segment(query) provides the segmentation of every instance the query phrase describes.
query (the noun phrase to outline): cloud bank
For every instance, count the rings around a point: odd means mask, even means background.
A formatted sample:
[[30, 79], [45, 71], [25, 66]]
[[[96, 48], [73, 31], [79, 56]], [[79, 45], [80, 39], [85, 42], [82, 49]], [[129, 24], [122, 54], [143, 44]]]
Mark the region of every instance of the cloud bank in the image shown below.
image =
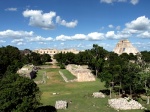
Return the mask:
[[[57, 24], [70, 28], [74, 28], [76, 25], [77, 27], [78, 21], [76, 20], [69, 22], [65, 21], [67, 20], [62, 20], [60, 16], [57, 16], [56, 18], [56, 12], [52, 11], [51, 11], [48, 13], [43, 13], [43, 11], [41, 10], [26, 10], [23, 12], [23, 16], [27, 18], [31, 18], [29, 20], [29, 25], [32, 26], [38, 27], [46, 30], [50, 30], [55, 28], [56, 24]], [[56, 23], [55, 23], [53, 19], [56, 19]]]

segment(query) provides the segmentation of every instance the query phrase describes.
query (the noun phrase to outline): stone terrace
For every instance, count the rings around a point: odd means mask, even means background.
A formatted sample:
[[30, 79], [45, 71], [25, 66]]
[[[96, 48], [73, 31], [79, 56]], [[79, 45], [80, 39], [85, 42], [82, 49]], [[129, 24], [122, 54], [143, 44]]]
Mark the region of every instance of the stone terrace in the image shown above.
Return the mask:
[[67, 70], [71, 72], [71, 73], [77, 77], [77, 81], [79, 82], [90, 81], [95, 81], [95, 77], [94, 76], [88, 68], [87, 66], [83, 66], [70, 64], [71, 65], [67, 65], [66, 68]]

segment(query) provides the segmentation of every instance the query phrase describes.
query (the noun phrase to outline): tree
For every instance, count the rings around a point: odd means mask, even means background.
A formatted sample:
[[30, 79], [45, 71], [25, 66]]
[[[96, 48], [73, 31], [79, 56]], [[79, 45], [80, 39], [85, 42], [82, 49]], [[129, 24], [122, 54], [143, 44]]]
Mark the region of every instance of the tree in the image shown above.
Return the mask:
[[18, 48], [11, 46], [7, 46], [5, 47], [1, 47], [0, 50], [0, 78], [2, 78], [5, 74], [6, 71], [10, 71], [12, 73], [16, 73], [17, 69], [22, 67], [21, 56], [21, 54]]
[[0, 85], [0, 112], [34, 112], [34, 110], [38, 107], [40, 98], [40, 93], [39, 89], [35, 83], [34, 82], [34, 81], [27, 78], [22, 77], [17, 74], [7, 74], [2, 80], [1, 78]]
[[53, 61], [51, 60], [51, 56], [48, 54], [43, 54], [42, 56], [41, 54], [41, 59], [42, 63], [49, 62]]
[[93, 48], [90, 50], [89, 49], [89, 54], [88, 54], [90, 59], [92, 60], [89, 60], [88, 65], [90, 68], [94, 69], [94, 71], [97, 78], [98, 74], [98, 73], [102, 71], [102, 67], [104, 62], [104, 60], [107, 54], [107, 52], [104, 48], [103, 50], [103, 47], [98, 46], [97, 44], [93, 44]]

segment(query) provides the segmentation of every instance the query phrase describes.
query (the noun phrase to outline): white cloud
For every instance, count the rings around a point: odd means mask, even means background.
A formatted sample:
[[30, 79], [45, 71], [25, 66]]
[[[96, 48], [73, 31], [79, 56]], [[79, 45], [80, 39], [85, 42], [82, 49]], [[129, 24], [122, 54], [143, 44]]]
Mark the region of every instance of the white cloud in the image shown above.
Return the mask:
[[122, 31], [120, 32], [115, 33], [115, 31], [108, 31], [105, 35], [107, 39], [122, 39], [129, 38], [131, 35], [127, 33]]
[[107, 26], [110, 28], [112, 28], [115, 27], [111, 24]]
[[71, 40], [71, 37], [70, 36], [60, 35], [61, 36], [57, 36], [56, 39], [57, 40], [66, 41], [67, 40]]
[[72, 36], [61, 35], [56, 37], [56, 40], [64, 41], [69, 40], [100, 40], [104, 39], [104, 34], [103, 33], [93, 32], [86, 35], [84, 34], [76, 34]]
[[39, 44], [45, 44], [46, 46], [46, 42], [39, 42]]
[[26, 44], [22, 42], [18, 42], [17, 45], [24, 45]]
[[113, 32], [115, 31], [108, 31], [106, 34], [107, 39], [108, 38], [112, 38], [116, 37], [115, 33]]
[[30, 38], [25, 38], [30, 42], [42, 42], [53, 41], [53, 38], [49, 37], [45, 38], [41, 36], [38, 36]]
[[61, 19], [60, 16], [57, 16], [56, 19], [56, 23], [58, 23], [59, 24], [70, 28], [74, 28], [76, 25], [77, 27], [78, 21], [76, 20], [70, 22], [66, 22], [66, 21]]
[[124, 28], [122, 32], [126, 33], [127, 35], [127, 33], [131, 35], [134, 34], [138, 36], [138, 37], [147, 38], [149, 37], [150, 27], [150, 19], [144, 16], [141, 16], [136, 19], [130, 22], [125, 24], [126, 28]]
[[4, 37], [9, 38], [16, 38], [29, 37], [33, 36], [34, 32], [32, 31], [29, 32], [25, 31], [15, 31], [11, 30], [7, 30], [5, 31], [0, 31], [0, 38], [6, 38]]
[[64, 43], [61, 43], [61, 45], [64, 45]]
[[15, 39], [10, 42], [13, 43], [17, 45], [25, 45], [24, 39]]
[[65, 26], [69, 28], [74, 28], [76, 25], [77, 27], [78, 21], [76, 20], [70, 22], [66, 22], [66, 20], [62, 20], [60, 16], [57, 16], [57, 18], [56, 16], [56, 12], [52, 11], [51, 11], [48, 13], [43, 13], [43, 11], [41, 10], [26, 10], [23, 12], [23, 16], [27, 18], [30, 18], [29, 23], [30, 26], [33, 26], [41, 28], [47, 30], [54, 29], [55, 27], [55, 23], [53, 22], [53, 18], [55, 18], [56, 17], [56, 22], [58, 24]]
[[135, 20], [131, 21], [130, 23], [126, 23], [126, 28], [128, 29], [132, 29], [137, 31], [141, 31], [148, 30], [150, 29], [150, 21], [147, 17], [143, 16], [139, 17]]
[[10, 42], [14, 43], [23, 42], [25, 40], [21, 39], [15, 39]]
[[137, 37], [144, 38], [150, 38], [150, 31], [146, 31], [142, 33], [141, 32], [138, 36], [137, 34]]
[[120, 28], [122, 27], [118, 26], [117, 25], [116, 30], [120, 30]]
[[131, 2], [130, 0], [131, 4], [135, 5], [140, 1], [138, 0], [131, 0]]
[[103, 33], [93, 32], [91, 33], [90, 33], [86, 36], [88, 36], [88, 40], [103, 40], [104, 38], [104, 34]]
[[87, 38], [87, 36], [83, 34], [76, 34], [70, 38], [72, 38], [72, 40], [86, 40]]
[[[115, 2], [129, 2], [126, 0], [100, 0], [101, 3], [104, 3], [111, 4]], [[138, 4], [139, 0], [130, 0], [130, 3], [134, 5]]]
[[55, 26], [52, 20], [56, 15], [56, 12], [51, 11], [48, 13], [43, 13], [43, 11], [39, 10], [27, 10], [23, 12], [23, 16], [25, 17], [29, 17], [30, 18], [29, 25], [42, 28], [42, 29], [46, 29], [46, 30], [50, 29], [54, 29], [55, 27]]
[[17, 8], [8, 8], [6, 9], [4, 10], [6, 11], [17, 11]]
[[101, 0], [101, 2], [110, 4], [111, 3], [115, 2], [117, 0]]
[[0, 43], [5, 43], [7, 41], [1, 40], [0, 39]]

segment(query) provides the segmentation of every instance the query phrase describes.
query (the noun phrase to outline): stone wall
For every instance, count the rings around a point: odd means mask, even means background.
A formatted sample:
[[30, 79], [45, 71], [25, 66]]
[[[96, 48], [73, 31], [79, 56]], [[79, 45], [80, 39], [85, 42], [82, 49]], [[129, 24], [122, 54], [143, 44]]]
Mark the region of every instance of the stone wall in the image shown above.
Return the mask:
[[71, 72], [71, 73], [77, 77], [77, 79], [75, 79], [79, 82], [90, 81], [95, 81], [95, 77], [94, 76], [89, 69], [88, 70], [86, 66], [75, 65], [71, 64], [73, 65], [67, 65], [66, 68], [67, 70]]

